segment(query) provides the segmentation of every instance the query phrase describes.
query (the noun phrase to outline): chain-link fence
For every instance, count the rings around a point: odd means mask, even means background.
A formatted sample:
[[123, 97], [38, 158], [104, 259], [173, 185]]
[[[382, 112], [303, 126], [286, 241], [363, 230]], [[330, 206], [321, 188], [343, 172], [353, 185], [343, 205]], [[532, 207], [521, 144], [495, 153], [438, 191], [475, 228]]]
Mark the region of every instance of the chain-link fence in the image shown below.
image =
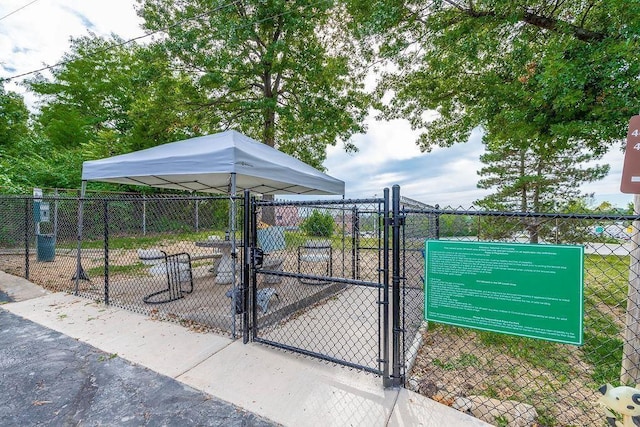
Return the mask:
[[636, 328], [639, 318], [627, 316], [629, 278], [637, 280], [637, 275], [630, 274], [630, 268], [639, 262], [633, 251], [637, 228], [632, 225], [636, 216], [580, 214], [538, 214], [490, 212], [457, 209], [429, 209], [425, 210], [406, 210], [404, 286], [420, 286], [424, 281], [424, 242], [421, 238], [413, 241], [408, 236], [416, 230], [436, 226], [439, 240], [577, 245], [584, 246], [584, 292], [583, 345], [579, 346], [430, 322], [423, 332], [423, 343], [408, 378], [409, 387], [436, 400], [481, 417], [496, 425], [575, 426], [605, 425], [605, 411], [596, 403], [602, 394], [597, 390], [604, 384], [622, 385], [621, 380], [633, 385], [638, 374], [637, 333], [630, 335], [627, 327]]
[[[317, 202], [257, 202], [248, 214], [256, 213], [250, 235], [266, 254], [261, 268], [253, 270], [253, 303], [242, 304], [249, 295], [232, 291], [244, 278], [245, 257], [243, 227], [246, 218], [243, 201], [222, 197], [198, 197], [106, 195], [87, 196], [82, 204], [82, 230], [78, 230], [79, 197], [45, 194], [40, 200], [30, 197], [0, 197], [0, 270], [26, 278], [50, 290], [70, 292], [198, 329], [240, 334], [244, 326], [244, 306], [255, 310], [252, 333], [257, 340], [383, 374], [385, 363], [403, 363], [400, 372], [408, 386], [433, 399], [489, 420], [496, 425], [604, 425], [605, 413], [597, 406], [600, 385], [634, 384], [638, 375], [638, 287], [637, 217], [621, 215], [512, 213], [443, 209], [404, 204], [397, 221], [384, 200]], [[430, 322], [426, 328], [423, 322], [425, 259], [424, 243], [427, 239], [567, 245], [580, 245], [584, 251], [583, 345], [579, 346]], [[392, 223], [401, 229], [397, 243], [390, 240]], [[395, 308], [393, 283], [398, 283], [398, 312]], [[399, 273], [390, 271], [397, 255]], [[399, 330], [392, 330], [395, 315], [399, 317]]]
[[[227, 292], [239, 276], [232, 271], [241, 268], [242, 202], [228, 197], [190, 197], [129, 195], [109, 196], [95, 195], [84, 199], [45, 195], [40, 200], [29, 197], [3, 197], [0, 203], [0, 270], [25, 277], [51, 291], [65, 291], [158, 318], [176, 321], [198, 330], [213, 330], [233, 334], [240, 326], [240, 319], [231, 308], [234, 296]], [[82, 215], [82, 228], [77, 229], [80, 210]], [[235, 226], [231, 227], [232, 213]], [[78, 245], [78, 232], [82, 238]]]

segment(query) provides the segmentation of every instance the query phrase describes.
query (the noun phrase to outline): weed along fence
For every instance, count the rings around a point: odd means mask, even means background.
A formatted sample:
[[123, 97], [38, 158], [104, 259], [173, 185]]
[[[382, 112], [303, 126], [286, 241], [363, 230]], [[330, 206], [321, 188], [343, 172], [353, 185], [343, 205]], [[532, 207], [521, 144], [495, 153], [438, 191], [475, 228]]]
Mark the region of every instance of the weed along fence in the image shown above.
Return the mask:
[[[0, 270], [31, 280], [49, 290], [67, 292], [197, 329], [227, 334], [380, 374], [386, 385], [404, 385], [435, 400], [500, 425], [576, 426], [605, 424], [606, 413], [597, 405], [602, 384], [632, 385], [638, 381], [637, 293], [628, 289], [638, 289], [638, 252], [633, 252], [638, 227], [632, 227], [635, 216], [611, 215], [498, 212], [442, 209], [399, 197], [399, 187], [379, 198], [355, 200], [264, 201], [249, 193], [236, 197], [94, 195], [83, 199], [82, 240], [78, 241], [79, 197], [47, 193], [33, 197], [0, 196]], [[236, 212], [230, 225], [232, 204]]]

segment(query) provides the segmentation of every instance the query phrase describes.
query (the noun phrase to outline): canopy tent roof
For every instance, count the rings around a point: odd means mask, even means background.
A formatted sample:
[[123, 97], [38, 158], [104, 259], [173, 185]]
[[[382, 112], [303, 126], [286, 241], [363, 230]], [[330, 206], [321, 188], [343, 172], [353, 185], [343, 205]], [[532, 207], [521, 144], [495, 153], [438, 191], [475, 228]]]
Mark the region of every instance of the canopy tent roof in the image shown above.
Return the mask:
[[247, 189], [262, 194], [308, 194], [321, 195], [344, 194], [345, 182], [327, 175], [304, 163], [288, 155], [235, 131], [229, 131], [166, 144], [139, 151], [103, 159], [83, 162], [82, 181], [98, 181], [134, 185], [142, 185], [170, 189], [214, 193], [230, 193], [234, 179], [237, 192]]

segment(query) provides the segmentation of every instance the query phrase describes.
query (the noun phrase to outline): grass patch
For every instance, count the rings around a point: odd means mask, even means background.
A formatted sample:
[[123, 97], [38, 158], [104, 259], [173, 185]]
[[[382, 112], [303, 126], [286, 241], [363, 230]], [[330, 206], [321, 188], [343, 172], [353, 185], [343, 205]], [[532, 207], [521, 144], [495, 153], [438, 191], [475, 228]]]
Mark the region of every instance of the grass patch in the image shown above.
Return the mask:
[[582, 349], [583, 359], [593, 366], [592, 378], [596, 387], [605, 383], [615, 383], [619, 380], [622, 359], [623, 343], [620, 337], [620, 326], [616, 322], [614, 316], [622, 314], [626, 307], [628, 283], [629, 256], [608, 255], [610, 256], [585, 255], [585, 307], [584, 330], [584, 345]]
[[118, 355], [117, 353], [114, 353], [106, 355], [101, 355], [98, 357], [98, 361], [101, 362], [111, 360], [117, 357]]
[[458, 358], [448, 361], [444, 362], [439, 359], [434, 359], [433, 364], [445, 370], [449, 371], [454, 370], [463, 369], [470, 366], [478, 365], [480, 361], [475, 355], [468, 353], [462, 353]]
[[566, 381], [567, 377], [572, 371], [571, 362], [571, 355], [567, 349], [560, 344], [553, 342], [538, 339], [514, 336], [494, 332], [482, 331], [478, 331], [479, 340], [484, 346], [496, 348], [503, 353], [526, 362], [536, 368], [540, 368], [553, 373], [556, 378], [562, 382]]
[[[138, 275], [142, 275], [146, 274], [150, 266], [139, 263], [135, 264], [125, 265], [109, 265], [109, 274], [121, 274]], [[87, 270], [87, 274], [91, 277], [100, 276], [104, 275], [104, 266], [97, 266], [99, 267], [94, 267]]]
[[[109, 238], [109, 249], [131, 249], [146, 248], [163, 244], [169, 244], [184, 241], [200, 241], [205, 240], [210, 236], [215, 235], [224, 239], [224, 231], [209, 231], [195, 232], [163, 233], [161, 234], [148, 234], [144, 236], [114, 236]], [[104, 239], [97, 240], [83, 240], [82, 244], [82, 248], [87, 249], [98, 249], [104, 247]], [[60, 248], [74, 249], [77, 246], [73, 243], [59, 244]]]
[[610, 306], [616, 306], [625, 307], [627, 298], [629, 262], [630, 262], [629, 256], [622, 256], [612, 255], [606, 256], [585, 254], [585, 295], [588, 297], [592, 296], [596, 300], [604, 303]]
[[623, 346], [623, 342], [620, 337], [619, 332], [619, 327], [610, 314], [604, 313], [596, 308], [597, 297], [587, 296], [585, 305], [589, 313], [585, 316], [584, 331], [584, 344], [581, 350], [583, 355], [584, 360], [594, 367], [591, 376], [594, 382], [593, 386], [597, 386], [607, 383], [615, 383], [618, 381], [620, 374]]

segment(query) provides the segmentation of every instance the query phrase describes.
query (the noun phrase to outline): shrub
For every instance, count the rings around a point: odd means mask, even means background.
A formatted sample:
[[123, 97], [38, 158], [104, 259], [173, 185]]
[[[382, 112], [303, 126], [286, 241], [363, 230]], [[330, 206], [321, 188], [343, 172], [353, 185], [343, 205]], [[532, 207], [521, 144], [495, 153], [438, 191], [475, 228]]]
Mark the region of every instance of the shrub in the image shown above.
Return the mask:
[[301, 226], [301, 230], [310, 236], [325, 237], [331, 237], [334, 231], [334, 227], [335, 225], [333, 217], [328, 213], [322, 213], [316, 210], [314, 210], [309, 217], [305, 219]]

